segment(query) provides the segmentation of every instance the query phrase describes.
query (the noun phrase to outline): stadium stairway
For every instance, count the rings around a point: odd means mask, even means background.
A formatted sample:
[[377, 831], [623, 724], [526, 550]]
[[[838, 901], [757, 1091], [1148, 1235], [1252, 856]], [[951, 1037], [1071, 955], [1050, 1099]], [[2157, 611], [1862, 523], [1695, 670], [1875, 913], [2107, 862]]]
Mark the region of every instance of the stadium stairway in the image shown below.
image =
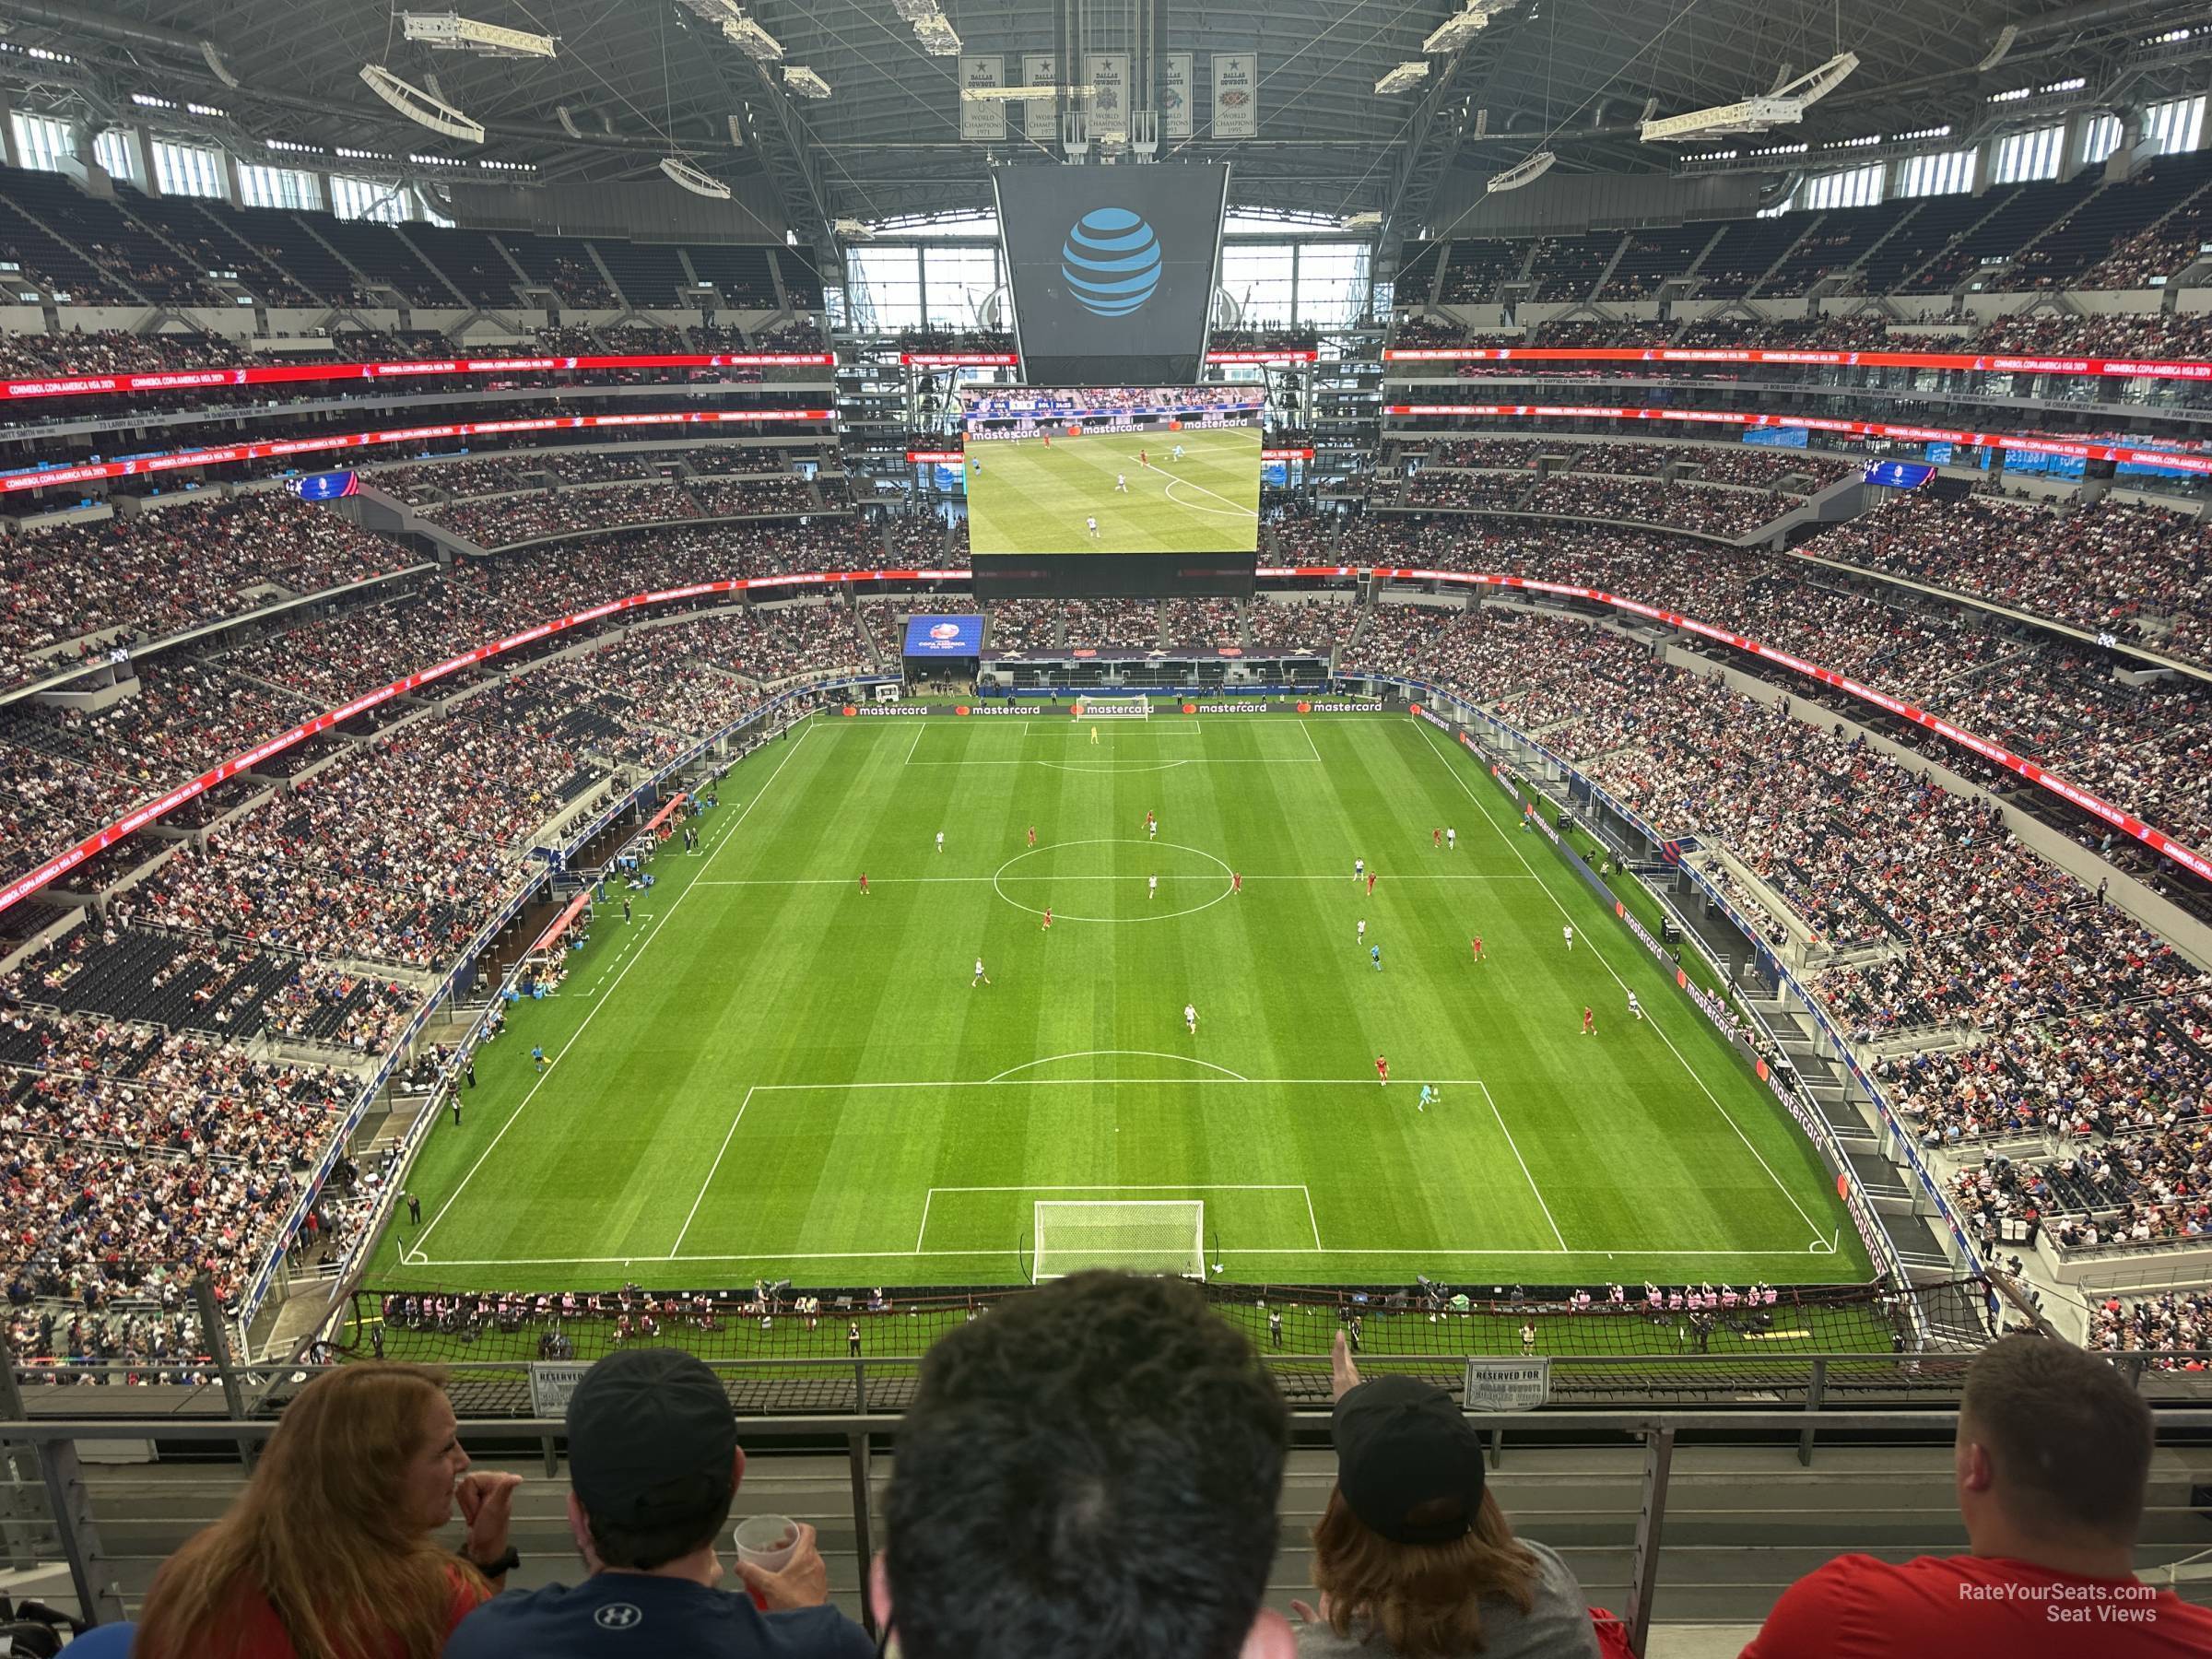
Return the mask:
[[[1799, 1466], [1794, 1444], [1680, 1444], [1675, 1453], [1654, 1606], [1665, 1625], [1730, 1627], [1737, 1646], [1785, 1585], [1841, 1552], [1858, 1550], [1892, 1559], [1963, 1548], [1947, 1441], [1915, 1444], [1820, 1444], [1810, 1468]], [[1593, 1603], [1624, 1610], [1641, 1498], [1642, 1455], [1633, 1445], [1508, 1443], [1489, 1482], [1516, 1529], [1561, 1551]], [[229, 1465], [181, 1462], [162, 1465], [86, 1465], [90, 1501], [127, 1605], [135, 1608], [161, 1561], [197, 1528], [217, 1518], [239, 1490], [241, 1471]], [[851, 1513], [850, 1467], [843, 1457], [757, 1453], [749, 1463], [738, 1512], [782, 1512], [817, 1526], [838, 1606], [856, 1614], [863, 1573]], [[2212, 1518], [2192, 1503], [2212, 1480], [2212, 1448], [2160, 1449], [2137, 1564], [2146, 1575], [2212, 1547]], [[525, 1478], [515, 1505], [514, 1538], [524, 1560], [510, 1583], [519, 1588], [574, 1578], [578, 1569], [564, 1514], [565, 1485], [532, 1460], [483, 1460], [479, 1466], [510, 1468]], [[1283, 1544], [1271, 1577], [1271, 1603], [1311, 1594], [1310, 1534], [1326, 1501], [1335, 1465], [1325, 1449], [1294, 1452], [1282, 1496]], [[885, 1454], [872, 1467], [871, 1534], [879, 1547], [883, 1496], [893, 1461]], [[46, 1592], [66, 1600], [67, 1574], [41, 1570], [15, 1593]], [[1703, 1651], [1687, 1628], [1680, 1641], [1653, 1642], [1653, 1659], [1686, 1659]], [[11, 1494], [43, 1512], [43, 1492], [35, 1477]], [[49, 1530], [32, 1530], [41, 1564], [53, 1554]], [[2212, 1602], [2212, 1583], [2183, 1584], [2190, 1599]]]

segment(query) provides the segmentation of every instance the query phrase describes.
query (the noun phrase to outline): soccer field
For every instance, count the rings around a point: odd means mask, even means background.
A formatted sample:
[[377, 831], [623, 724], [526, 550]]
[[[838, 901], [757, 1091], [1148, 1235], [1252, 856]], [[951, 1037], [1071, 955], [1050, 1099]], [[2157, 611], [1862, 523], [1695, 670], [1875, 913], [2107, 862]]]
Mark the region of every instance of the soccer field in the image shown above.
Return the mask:
[[[1540, 1282], [1862, 1281], [1870, 1267], [1817, 1154], [1723, 1041], [1463, 750], [1407, 718], [1267, 715], [1086, 724], [1062, 719], [818, 719], [732, 771], [694, 855], [671, 843], [628, 926], [606, 906], [559, 995], [519, 1005], [480, 1061], [461, 1128], [440, 1123], [409, 1176], [424, 1224], [394, 1223], [369, 1279], [375, 1286], [505, 1288], [743, 1285], [761, 1277], [820, 1285], [1016, 1282], [1025, 1275], [1039, 1200], [1199, 1199], [1208, 1256], [1232, 1282]], [[1457, 852], [1431, 850], [1431, 827], [1457, 828]], [[1352, 876], [1355, 857], [1379, 875], [1371, 898]]]
[[[1078, 438], [980, 441], [967, 446], [971, 548], [976, 554], [1062, 554], [1086, 552], [1247, 552], [1256, 547], [1262, 441], [1257, 427], [1190, 429], [1178, 433], [1090, 433]], [[1090, 537], [1085, 521], [1093, 515], [1099, 522], [1099, 537]], [[1115, 489], [1116, 475], [1127, 479], [1126, 492]], [[1184, 447], [1182, 460], [1171, 458], [1176, 444]]]

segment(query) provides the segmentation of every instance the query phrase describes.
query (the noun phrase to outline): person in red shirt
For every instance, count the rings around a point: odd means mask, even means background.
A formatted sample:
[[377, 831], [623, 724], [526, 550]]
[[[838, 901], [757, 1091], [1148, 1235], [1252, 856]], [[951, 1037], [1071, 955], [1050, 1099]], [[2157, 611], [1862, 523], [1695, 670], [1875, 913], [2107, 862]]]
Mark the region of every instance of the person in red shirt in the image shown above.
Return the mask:
[[1986, 1347], [1970, 1366], [1960, 1404], [1954, 1453], [1955, 1491], [1971, 1552], [1890, 1564], [1862, 1555], [1841, 1556], [1786, 1590], [1741, 1659], [1956, 1659], [1985, 1653], [2010, 1659], [2178, 1659], [2212, 1653], [2212, 1613], [2133, 1576], [2133, 1554], [2145, 1500], [2154, 1436], [2150, 1410], [2108, 1360], [2061, 1341], [2016, 1333]]
[[864, 872], [859, 875], [859, 892], [865, 896], [869, 892], [867, 876]]
[[1033, 848], [1036, 844], [1036, 831], [1033, 825], [1028, 828], [1027, 834], [1028, 845]]
[[1374, 1063], [1382, 1084], [1386, 1085], [1388, 1078], [1388, 1063], [1385, 1055], [1378, 1054]]
[[1586, 1005], [1583, 1014], [1581, 1034], [1587, 1035], [1594, 1034], [1594, 1010]]
[[1241, 893], [1241, 873], [1232, 872], [1232, 892]]
[[1041, 930], [1048, 930], [1052, 924], [1053, 918], [1051, 907], [1047, 906], [1043, 912], [1042, 926]]
[[1442, 830], [1435, 827], [1432, 830], [1432, 850], [1441, 850], [1442, 843]]
[[[453, 1628], [500, 1584], [517, 1559], [507, 1543], [516, 1475], [471, 1472], [440, 1371], [413, 1365], [364, 1361], [319, 1375], [288, 1406], [246, 1488], [223, 1519], [189, 1539], [159, 1570], [141, 1611], [132, 1650], [141, 1659], [292, 1659], [303, 1653], [337, 1653], [367, 1659], [437, 1659]], [[449, 1555], [433, 1535], [452, 1516], [457, 1500], [468, 1535], [460, 1556]]]
[[1366, 891], [1368, 895], [1371, 897], [1376, 878], [1374, 872], [1370, 872], [1367, 877]]
[[1484, 959], [1484, 945], [1481, 935], [1477, 935], [1470, 940], [1472, 959], [1479, 961]]

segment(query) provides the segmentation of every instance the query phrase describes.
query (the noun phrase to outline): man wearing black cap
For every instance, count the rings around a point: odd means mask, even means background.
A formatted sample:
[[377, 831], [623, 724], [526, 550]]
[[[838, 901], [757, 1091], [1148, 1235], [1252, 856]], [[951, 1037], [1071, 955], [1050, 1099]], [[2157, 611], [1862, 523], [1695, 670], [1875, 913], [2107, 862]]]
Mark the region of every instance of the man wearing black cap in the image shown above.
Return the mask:
[[828, 1606], [828, 1577], [810, 1527], [799, 1523], [797, 1547], [788, 1566], [773, 1574], [738, 1561], [741, 1589], [718, 1588], [725, 1569], [715, 1549], [746, 1465], [728, 1400], [713, 1373], [696, 1358], [675, 1350], [630, 1347], [597, 1361], [576, 1388], [567, 1413], [571, 1481], [568, 1512], [578, 1552], [592, 1574], [582, 1584], [506, 1594], [479, 1607], [458, 1626], [444, 1649], [446, 1659], [595, 1659], [606, 1654], [711, 1659], [872, 1659], [875, 1645], [858, 1625]]
[[1581, 1587], [1562, 1559], [1545, 1547], [1517, 1538], [1486, 1487], [1482, 1439], [1446, 1391], [1401, 1374], [1362, 1381], [1341, 1331], [1333, 1347], [1333, 1440], [1338, 1458], [1337, 1482], [1313, 1534], [1313, 1581], [1324, 1593], [1319, 1612], [1296, 1603], [1299, 1659], [1390, 1659], [1397, 1653], [1481, 1653], [1485, 1659], [1599, 1659], [1600, 1651]]

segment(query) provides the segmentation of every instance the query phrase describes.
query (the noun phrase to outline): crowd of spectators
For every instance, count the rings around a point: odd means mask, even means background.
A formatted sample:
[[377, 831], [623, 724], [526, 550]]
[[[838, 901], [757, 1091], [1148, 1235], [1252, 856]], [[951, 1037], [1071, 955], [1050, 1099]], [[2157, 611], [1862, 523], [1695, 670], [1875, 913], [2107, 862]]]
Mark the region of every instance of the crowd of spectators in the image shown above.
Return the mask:
[[1973, 340], [1975, 349], [2061, 357], [2107, 357], [2201, 360], [2212, 352], [2212, 317], [2203, 313], [2067, 313], [2035, 312], [1994, 318]]
[[1783, 515], [1797, 504], [1795, 499], [1772, 491], [1707, 488], [1609, 476], [1571, 473], [1550, 475], [1529, 494], [1520, 511], [1579, 520], [1646, 524], [1725, 537], [1743, 536]]

